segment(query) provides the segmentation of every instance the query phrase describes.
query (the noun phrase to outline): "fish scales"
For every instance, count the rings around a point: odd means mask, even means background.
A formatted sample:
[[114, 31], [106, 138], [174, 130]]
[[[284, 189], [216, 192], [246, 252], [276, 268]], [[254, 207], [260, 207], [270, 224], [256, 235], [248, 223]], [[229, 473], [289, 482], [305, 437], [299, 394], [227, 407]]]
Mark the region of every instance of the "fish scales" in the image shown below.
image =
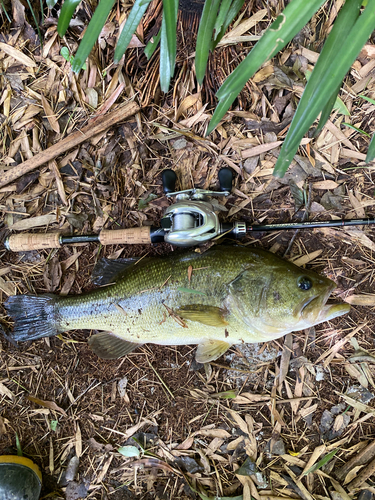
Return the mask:
[[[108, 333], [97, 334], [89, 338], [90, 347], [100, 356], [106, 358], [115, 358], [131, 352], [137, 345], [148, 343], [167, 345], [181, 345], [198, 344], [196, 359], [203, 362], [215, 360], [232, 345], [247, 342], [260, 342], [278, 338], [292, 331], [298, 331], [346, 313], [350, 309], [347, 304], [325, 304], [336, 285], [330, 280], [311, 271], [302, 269], [266, 251], [244, 247], [216, 246], [203, 254], [192, 252], [184, 253], [176, 252], [163, 258], [147, 258], [126, 269], [116, 278], [115, 283], [81, 295], [64, 297], [52, 295], [10, 297], [5, 305], [9, 313], [15, 320], [15, 326], [12, 336], [17, 341], [39, 338], [70, 330], [80, 329], [101, 330]], [[189, 281], [190, 265], [193, 270]]]
[[[235, 279], [243, 269], [234, 256], [210, 255], [193, 253], [182, 258], [179, 254], [167, 258], [147, 259], [127, 270], [115, 285], [99, 289], [89, 293], [60, 299], [58, 304], [61, 321], [58, 328], [61, 332], [73, 329], [93, 329], [111, 331], [133, 342], [169, 344], [172, 337], [176, 345], [194, 344], [204, 335], [209, 335], [212, 328], [218, 336], [218, 327], [212, 327], [196, 322], [189, 322], [188, 328], [183, 328], [174, 315], [170, 315], [169, 310], [175, 311], [182, 305], [200, 304], [221, 308], [228, 293], [228, 284]], [[193, 273], [190, 283], [188, 277], [188, 267], [193, 266]], [[225, 324], [221, 327], [222, 335], [225, 340]]]

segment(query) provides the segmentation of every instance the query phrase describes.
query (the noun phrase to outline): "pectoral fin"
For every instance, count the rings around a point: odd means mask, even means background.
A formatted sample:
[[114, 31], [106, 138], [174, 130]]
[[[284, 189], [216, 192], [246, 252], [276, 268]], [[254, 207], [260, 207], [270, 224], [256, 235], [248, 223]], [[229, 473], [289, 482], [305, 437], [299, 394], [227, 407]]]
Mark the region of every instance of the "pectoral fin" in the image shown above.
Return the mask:
[[89, 338], [88, 343], [92, 351], [99, 357], [103, 359], [116, 359], [126, 355], [133, 351], [142, 344], [136, 343], [132, 343], [115, 336], [113, 334], [106, 332], [100, 332]]
[[208, 339], [210, 340], [206, 340], [199, 344], [196, 353], [196, 361], [202, 363], [206, 363], [217, 359], [226, 352], [230, 346], [232, 345], [224, 341], [212, 340]]
[[199, 322], [208, 326], [221, 327], [225, 326], [228, 324], [225, 318], [225, 310], [218, 307], [198, 304], [194, 304], [181, 307], [175, 310], [176, 314], [184, 319], [195, 321]]

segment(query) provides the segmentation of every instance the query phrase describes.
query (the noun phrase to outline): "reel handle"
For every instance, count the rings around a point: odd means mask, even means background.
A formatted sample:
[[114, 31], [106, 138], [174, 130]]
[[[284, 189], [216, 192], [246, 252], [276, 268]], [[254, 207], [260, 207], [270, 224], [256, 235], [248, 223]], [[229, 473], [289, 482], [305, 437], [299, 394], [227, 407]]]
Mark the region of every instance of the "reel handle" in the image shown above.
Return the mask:
[[220, 186], [220, 190], [221, 192], [228, 191], [226, 192], [231, 192], [232, 188], [233, 178], [233, 172], [230, 168], [226, 167], [224, 167], [218, 173], [218, 177]]
[[165, 194], [167, 194], [175, 192], [175, 187], [177, 179], [176, 173], [172, 170], [171, 169], [167, 169], [162, 172], [162, 176], [163, 190]]

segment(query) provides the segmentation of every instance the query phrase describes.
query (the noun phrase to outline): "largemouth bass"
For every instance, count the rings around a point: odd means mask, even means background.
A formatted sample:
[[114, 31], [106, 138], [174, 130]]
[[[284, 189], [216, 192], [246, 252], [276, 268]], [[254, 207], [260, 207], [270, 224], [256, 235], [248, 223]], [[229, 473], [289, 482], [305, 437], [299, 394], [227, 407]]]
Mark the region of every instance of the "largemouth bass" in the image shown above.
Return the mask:
[[266, 251], [244, 247], [217, 246], [204, 253], [177, 253], [161, 258], [146, 258], [133, 265], [119, 268], [116, 262], [110, 263], [106, 278], [115, 283], [78, 296], [34, 295], [10, 296], [5, 304], [7, 311], [15, 320], [15, 326], [11, 336], [17, 341], [37, 339], [76, 329], [93, 329], [102, 331], [90, 337], [89, 345], [98, 356], [107, 359], [115, 359], [131, 352], [138, 346], [147, 343], [163, 345], [198, 345], [196, 356], [198, 362], [208, 362], [217, 359], [232, 345], [243, 343], [257, 343], [279, 338], [287, 333], [304, 329], [347, 313], [351, 307], [347, 304], [327, 304], [328, 298], [336, 286], [334, 282], [309, 270], [302, 269]]

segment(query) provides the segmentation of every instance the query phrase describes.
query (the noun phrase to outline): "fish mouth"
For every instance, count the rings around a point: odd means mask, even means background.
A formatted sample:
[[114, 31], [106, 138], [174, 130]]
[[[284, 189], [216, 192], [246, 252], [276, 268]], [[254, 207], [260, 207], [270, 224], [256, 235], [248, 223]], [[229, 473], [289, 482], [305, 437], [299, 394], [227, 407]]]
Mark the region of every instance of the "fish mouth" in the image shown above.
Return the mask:
[[345, 314], [349, 312], [350, 310], [350, 305], [346, 303], [337, 303], [335, 304], [325, 304], [321, 310], [318, 317], [317, 321], [320, 323], [321, 322], [330, 320]]
[[319, 315], [321, 309], [324, 305], [325, 303], [328, 299], [328, 297], [323, 297], [323, 298], [319, 295], [315, 295], [306, 300], [302, 306], [300, 313], [301, 317], [306, 320], [310, 318], [311, 314], [317, 311]]
[[332, 287], [325, 295], [316, 295], [308, 299], [303, 305], [301, 311], [301, 317], [305, 320], [309, 321], [312, 325], [327, 321], [348, 313], [350, 309], [350, 305], [346, 303], [332, 303], [326, 304], [332, 291], [336, 287]]
[[316, 322], [318, 317], [320, 317], [321, 313], [326, 308], [326, 304], [332, 292], [336, 288], [336, 284], [332, 282], [330, 287], [326, 288], [325, 293], [317, 293], [306, 299], [302, 306], [300, 310], [300, 314], [303, 319], [308, 321], [312, 324]]

